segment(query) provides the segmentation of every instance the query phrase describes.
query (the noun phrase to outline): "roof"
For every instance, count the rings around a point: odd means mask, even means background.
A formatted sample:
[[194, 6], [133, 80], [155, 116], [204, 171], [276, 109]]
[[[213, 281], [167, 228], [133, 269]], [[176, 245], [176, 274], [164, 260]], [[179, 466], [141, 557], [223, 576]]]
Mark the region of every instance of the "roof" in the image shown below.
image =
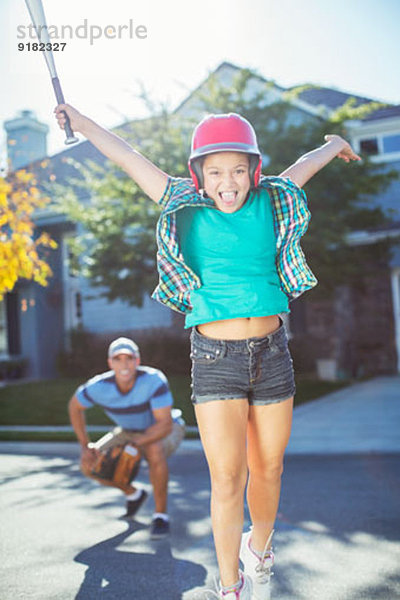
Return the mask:
[[[318, 106], [323, 105], [329, 109], [334, 110], [338, 108], [351, 98], [356, 100], [355, 106], [358, 106], [372, 102], [372, 99], [358, 96], [334, 89], [325, 87], [313, 86], [313, 84], [309, 84], [310, 88], [303, 91], [299, 94], [299, 98], [303, 101], [313, 106]], [[297, 85], [287, 90], [289, 91], [296, 89]]]
[[400, 117], [400, 105], [390, 105], [392, 106], [383, 107], [375, 111], [369, 115], [364, 118], [363, 121], [371, 121], [380, 119]]
[[[224, 61], [203, 81], [180, 103], [174, 111], [174, 113], [178, 113], [184, 110], [187, 105], [191, 103], [198, 93], [202, 91], [202, 89], [210, 78], [213, 77], [219, 76], [223, 78], [225, 73], [232, 71], [232, 74], [238, 73], [243, 69], [227, 61]], [[272, 80], [267, 80], [262, 76], [251, 70], [252, 78], [263, 84], [267, 83], [270, 84], [278, 91], [284, 93], [286, 89], [278, 85]]]
[[[359, 96], [331, 88], [314, 86], [301, 92], [298, 97], [304, 102], [313, 106], [323, 106], [329, 109], [334, 110], [341, 107], [344, 103], [350, 99], [355, 99], [355, 107], [374, 102], [381, 102], [374, 99]], [[400, 105], [385, 105], [370, 113], [360, 120], [366, 122], [380, 119], [400, 117]]]
[[77, 163], [82, 164], [89, 159], [100, 165], [104, 165], [106, 159], [102, 153], [95, 148], [91, 142], [87, 141], [82, 142], [71, 146], [53, 156], [45, 157], [30, 164], [22, 168], [28, 169], [36, 176], [38, 183], [38, 187], [48, 193], [44, 187], [51, 181], [61, 184], [67, 184], [73, 188], [79, 197], [82, 197], [82, 192], [79, 187], [71, 185], [72, 178], [81, 178], [82, 176], [76, 168], [72, 165], [68, 164], [69, 159], [75, 160]]

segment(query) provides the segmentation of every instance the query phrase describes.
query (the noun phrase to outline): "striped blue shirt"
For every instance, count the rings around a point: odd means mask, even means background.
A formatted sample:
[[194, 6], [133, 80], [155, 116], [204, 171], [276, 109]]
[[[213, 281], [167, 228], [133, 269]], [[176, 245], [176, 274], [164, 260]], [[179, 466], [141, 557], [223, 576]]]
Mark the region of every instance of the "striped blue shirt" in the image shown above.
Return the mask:
[[77, 389], [75, 395], [82, 406], [88, 408], [96, 405], [102, 408], [110, 419], [117, 425], [123, 428], [143, 431], [152, 425], [155, 421], [152, 410], [172, 406], [173, 400], [165, 375], [160, 371], [150, 367], [138, 366], [134, 386], [128, 393], [122, 393], [118, 388], [113, 371], [109, 371], [94, 377]]

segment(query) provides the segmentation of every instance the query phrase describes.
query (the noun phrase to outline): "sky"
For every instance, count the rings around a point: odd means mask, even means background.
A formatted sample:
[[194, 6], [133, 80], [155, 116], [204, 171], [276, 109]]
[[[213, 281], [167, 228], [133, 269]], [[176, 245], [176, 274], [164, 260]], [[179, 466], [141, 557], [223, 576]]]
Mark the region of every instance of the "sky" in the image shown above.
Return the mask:
[[[43, 0], [48, 25], [60, 35], [51, 42], [66, 42], [64, 50], [54, 53], [58, 73], [67, 102], [105, 127], [118, 126], [123, 120], [144, 117], [146, 110], [138, 96], [143, 85], [156, 101], [167, 102], [173, 109], [223, 61], [254, 69], [262, 76], [284, 87], [308, 82], [400, 105], [400, 78], [398, 74], [400, 6], [399, 0], [234, 0], [143, 0], [139, 3], [132, 0]], [[27, 49], [27, 43], [36, 41], [28, 38], [29, 15], [23, 0], [0, 0], [0, 21], [2, 28], [0, 39], [0, 155], [5, 156], [5, 136], [2, 123], [25, 109], [33, 110], [38, 118], [49, 125], [48, 152], [53, 154], [64, 149], [64, 134], [58, 129], [52, 112], [56, 103], [47, 69], [42, 53]], [[103, 31], [99, 39], [84, 37], [86, 23], [87, 31]], [[123, 25], [119, 37], [110, 38]], [[110, 26], [109, 38], [103, 32]], [[61, 36], [62, 25], [66, 32]]]

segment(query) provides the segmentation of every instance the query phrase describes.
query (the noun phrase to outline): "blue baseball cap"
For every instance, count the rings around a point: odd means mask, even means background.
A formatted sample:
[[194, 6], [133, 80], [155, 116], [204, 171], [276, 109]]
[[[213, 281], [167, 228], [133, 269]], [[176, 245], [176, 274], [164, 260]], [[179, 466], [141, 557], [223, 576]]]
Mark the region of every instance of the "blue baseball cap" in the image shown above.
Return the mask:
[[138, 347], [134, 341], [128, 338], [124, 337], [120, 337], [112, 342], [111, 343], [108, 349], [108, 358], [112, 358], [119, 354], [123, 354], [130, 355], [135, 357], [139, 357], [140, 353]]

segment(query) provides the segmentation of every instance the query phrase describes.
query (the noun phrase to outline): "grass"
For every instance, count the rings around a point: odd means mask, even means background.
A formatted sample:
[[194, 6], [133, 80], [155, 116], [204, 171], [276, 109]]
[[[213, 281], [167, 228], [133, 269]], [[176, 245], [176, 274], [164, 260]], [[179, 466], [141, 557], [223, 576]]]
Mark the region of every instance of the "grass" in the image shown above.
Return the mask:
[[[38, 381], [28, 383], [14, 384], [0, 388], [0, 425], [69, 425], [68, 410], [68, 402], [82, 381], [81, 379], [61, 379]], [[182, 410], [185, 421], [189, 424], [194, 424], [194, 412], [190, 402], [190, 382], [189, 377], [181, 376], [169, 377], [170, 386], [175, 401], [174, 405]], [[99, 407], [94, 407], [86, 411], [87, 425], [109, 425], [112, 423]]]
[[[9, 425], [52, 426], [69, 425], [67, 405], [70, 398], [78, 386], [83, 382], [79, 379], [59, 379], [26, 383], [17, 383], [0, 388], [0, 425]], [[309, 378], [299, 378], [295, 402], [297, 406], [348, 385], [350, 381], [332, 382], [323, 382]], [[196, 424], [192, 405], [190, 401], [190, 378], [185, 376], [174, 376], [169, 378], [170, 385], [175, 401], [174, 405], [182, 410], [187, 426]], [[0, 440], [27, 441], [72, 441], [76, 439], [72, 432], [32, 432], [4, 431], [0, 434]], [[86, 412], [87, 425], [112, 425], [110, 421], [101, 409], [94, 407]], [[96, 439], [98, 435], [91, 433], [92, 439]]]
[[[76, 442], [76, 437], [74, 432], [60, 432], [56, 431], [52, 432], [46, 432], [34, 431], [30, 432], [14, 431], [0, 431], [0, 441], [7, 442], [72, 442]], [[96, 432], [90, 432], [90, 438], [93, 442], [105, 434], [103, 432], [96, 434]]]

